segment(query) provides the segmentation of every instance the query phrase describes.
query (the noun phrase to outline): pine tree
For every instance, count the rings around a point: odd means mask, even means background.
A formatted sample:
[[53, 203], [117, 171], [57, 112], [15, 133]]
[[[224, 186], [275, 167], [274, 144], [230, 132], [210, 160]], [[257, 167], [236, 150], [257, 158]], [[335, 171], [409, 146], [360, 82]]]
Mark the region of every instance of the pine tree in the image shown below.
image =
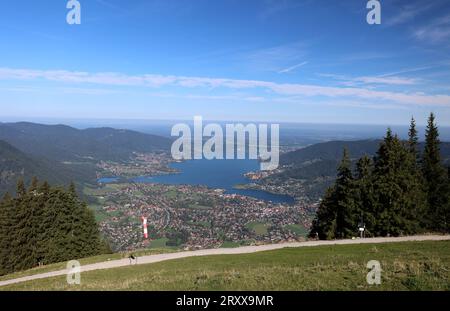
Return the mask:
[[402, 142], [389, 128], [372, 162], [367, 156], [361, 158], [356, 164], [356, 177], [353, 178], [350, 168], [350, 160], [346, 150], [338, 171], [338, 176], [334, 185], [328, 189], [319, 207], [311, 229], [310, 236], [314, 237], [317, 233], [321, 239], [343, 238], [352, 236], [355, 231], [357, 222], [362, 218], [366, 226], [366, 230], [369, 235], [377, 236], [414, 234], [429, 229], [449, 232], [450, 208], [450, 168], [444, 168], [440, 159], [438, 132], [432, 113], [428, 122], [425, 150], [421, 162], [418, 150], [418, 137], [414, 118], [411, 122], [408, 141]]
[[375, 235], [387, 235], [392, 229], [390, 225], [391, 217], [391, 211], [393, 202], [398, 193], [396, 185], [391, 181], [393, 173], [391, 171], [394, 166], [392, 156], [392, 147], [394, 140], [391, 129], [389, 127], [384, 140], [381, 144], [374, 160], [375, 167], [374, 170], [374, 183], [375, 199], [376, 205], [374, 209], [374, 216], [377, 221], [374, 231]]
[[430, 230], [444, 231], [448, 230], [450, 219], [447, 218], [446, 207], [448, 205], [447, 190], [447, 173], [441, 162], [439, 132], [435, 122], [435, 117], [432, 112], [429, 117], [426, 132], [426, 136], [425, 147], [422, 160], [422, 170], [427, 197], [428, 206], [427, 217], [427, 225]]
[[375, 158], [374, 179], [374, 184], [375, 204], [374, 213], [377, 223], [374, 229], [376, 235], [393, 235], [395, 236], [414, 233], [418, 231], [420, 225], [418, 221], [420, 212], [423, 208], [424, 202], [423, 194], [420, 182], [416, 171], [412, 168], [412, 164], [415, 160], [408, 147], [407, 149], [397, 136], [392, 135], [392, 131], [389, 128], [383, 142], [382, 142]]
[[309, 236], [314, 238], [317, 236], [322, 240], [328, 240], [335, 239], [336, 225], [336, 212], [333, 205], [335, 201], [335, 187], [333, 186], [328, 188], [320, 204], [315, 217], [312, 224]]
[[4, 197], [0, 202], [0, 275], [10, 273], [14, 271], [12, 257], [14, 253], [12, 247], [12, 241], [14, 237], [14, 224], [13, 220], [14, 210], [14, 202], [11, 196], [7, 193]]
[[65, 255], [69, 250], [66, 241], [68, 232], [67, 227], [64, 204], [63, 200], [61, 200], [61, 189], [50, 188], [49, 192], [48, 199], [45, 203], [44, 210], [44, 220], [43, 224], [46, 234], [43, 241], [44, 253], [44, 260], [46, 264], [66, 260]]
[[374, 230], [376, 226], [376, 218], [374, 217], [375, 211], [374, 193], [373, 186], [373, 163], [371, 159], [367, 156], [363, 156], [357, 163], [356, 168], [356, 200], [358, 208], [361, 213], [361, 219], [364, 223], [366, 227], [366, 236], [370, 236]]
[[34, 198], [37, 200], [36, 204], [39, 211], [40, 222], [35, 226], [38, 233], [36, 240], [36, 248], [37, 246], [36, 255], [39, 264], [47, 264], [47, 259], [46, 244], [47, 236], [52, 228], [47, 218], [46, 211], [46, 205], [49, 199], [50, 192], [50, 188], [49, 183], [45, 182], [40, 185], [38, 185], [35, 191], [38, 195]]
[[313, 223], [310, 235], [313, 236], [317, 233], [321, 239], [347, 238], [355, 235], [357, 230], [358, 218], [358, 213], [357, 206], [355, 202], [355, 193], [354, 180], [352, 175], [350, 158], [347, 149], [344, 149], [343, 157], [338, 169], [337, 179], [334, 185], [328, 189], [326, 194], [320, 205], [315, 219]]
[[25, 184], [23, 179], [19, 179], [17, 183], [17, 188], [16, 193], [17, 191], [17, 196], [20, 200], [20, 198], [25, 196], [26, 194], [26, 189]]
[[39, 181], [38, 181], [37, 177], [34, 176], [32, 179], [31, 184], [29, 190], [29, 192], [33, 192], [37, 190]]
[[336, 183], [335, 203], [336, 213], [336, 237], [341, 238], [351, 237], [356, 234], [358, 221], [357, 216], [359, 212], [355, 203], [355, 190], [354, 181], [351, 168], [351, 163], [348, 151], [345, 147], [342, 160], [338, 168], [338, 173]]
[[15, 269], [21, 270], [37, 266], [40, 262], [38, 246], [38, 241], [42, 234], [39, 229], [40, 225], [42, 221], [43, 203], [37, 190], [38, 188], [38, 180], [33, 178], [30, 188], [24, 193], [22, 188], [23, 184], [19, 182], [18, 188], [17, 192], [19, 196], [16, 202], [15, 217], [15, 230], [17, 235], [14, 242], [16, 253], [14, 257], [15, 261]]
[[418, 132], [416, 128], [416, 123], [414, 118], [411, 118], [411, 122], [408, 134], [408, 147], [410, 152], [413, 156], [415, 160], [415, 164], [418, 163], [419, 159], [418, 142]]
[[17, 193], [17, 198], [13, 199], [9, 195], [0, 201], [0, 274], [3, 274], [35, 267], [40, 263], [47, 264], [75, 259], [99, 254], [106, 251], [110, 251], [109, 247], [105, 241], [101, 239], [93, 212], [82, 202], [78, 198], [72, 186], [68, 190], [50, 187], [46, 181], [40, 186], [38, 180], [34, 178], [27, 192], [22, 180], [18, 182]]

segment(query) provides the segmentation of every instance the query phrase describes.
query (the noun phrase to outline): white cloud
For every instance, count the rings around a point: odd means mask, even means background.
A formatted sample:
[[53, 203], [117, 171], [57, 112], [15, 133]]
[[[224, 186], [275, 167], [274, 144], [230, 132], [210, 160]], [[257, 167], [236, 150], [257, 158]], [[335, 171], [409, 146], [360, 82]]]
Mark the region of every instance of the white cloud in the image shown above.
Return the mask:
[[279, 72], [280, 68], [287, 67], [294, 63], [298, 63], [306, 57], [309, 44], [305, 42], [296, 42], [292, 43], [276, 46], [249, 51], [242, 54], [241, 57], [247, 66], [248, 66], [254, 70], [261, 71], [266, 71]]
[[435, 0], [425, 4], [425, 1], [419, 1], [415, 3], [410, 3], [400, 8], [398, 13], [393, 16], [386, 19], [386, 26], [393, 26], [406, 23], [412, 20], [423, 13], [430, 9], [440, 2]]
[[306, 61], [303, 62], [298, 64], [284, 69], [277, 72], [280, 73], [286, 73], [291, 72], [291, 71], [303, 66], [309, 63]]
[[[407, 93], [403, 92], [381, 91], [360, 87], [342, 87], [287, 83], [280, 83], [257, 80], [244, 80], [220, 78], [196, 77], [146, 74], [142, 75], [129, 75], [118, 73], [98, 73], [76, 72], [61, 70], [36, 70], [22, 69], [0, 68], [0, 79], [17, 80], [44, 80], [68, 83], [109, 85], [110, 86], [127, 86], [157, 88], [168, 86], [191, 88], [221, 88], [237, 90], [261, 89], [275, 95], [335, 98], [346, 99], [350, 98], [374, 101], [386, 101], [399, 104], [410, 105], [426, 105], [450, 107], [450, 96], [446, 94]], [[390, 78], [390, 82], [404, 83], [409, 81]], [[375, 79], [366, 77], [365, 80], [370, 81]], [[379, 78], [378, 82], [388, 80]]]
[[450, 14], [437, 19], [428, 25], [427, 25], [415, 30], [413, 36], [420, 40], [428, 41], [432, 43], [448, 42], [450, 39]]
[[378, 84], [399, 85], [413, 85], [417, 83], [418, 81], [417, 79], [413, 78], [400, 77], [396, 76], [389, 77], [367, 76], [363, 76], [361, 77], [357, 77], [352, 80], [355, 82], [359, 82], [365, 84]]
[[379, 77], [383, 77], [394, 76], [401, 74], [414, 72], [427, 70], [432, 69], [438, 67], [447, 66], [450, 64], [442, 63], [438, 65], [419, 66], [421, 67], [406, 68], [398, 71], [388, 73], [381, 75], [379, 75]]
[[367, 85], [379, 85], [383, 84], [390, 85], [413, 85], [418, 83], [420, 79], [404, 77], [396, 76], [391, 76], [391, 74], [382, 75], [378, 76], [370, 76], [350, 77], [342, 75], [330, 74], [318, 74], [321, 76], [330, 78], [341, 81], [342, 85], [350, 86]]

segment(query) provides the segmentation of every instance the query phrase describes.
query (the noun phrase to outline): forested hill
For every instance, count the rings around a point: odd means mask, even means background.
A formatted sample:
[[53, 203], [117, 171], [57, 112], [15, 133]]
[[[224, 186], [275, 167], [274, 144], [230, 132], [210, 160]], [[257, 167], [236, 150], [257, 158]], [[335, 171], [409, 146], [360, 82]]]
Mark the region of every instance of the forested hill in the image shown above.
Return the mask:
[[87, 169], [83, 170], [79, 170], [74, 167], [68, 166], [58, 163], [56, 163], [41, 157], [29, 155], [19, 150], [8, 143], [0, 140], [0, 195], [7, 192], [14, 193], [16, 188], [17, 181], [22, 178], [28, 183], [31, 181], [32, 177], [37, 176], [53, 184], [64, 185], [68, 185], [71, 181], [84, 182], [95, 179], [95, 171]]
[[[311, 162], [324, 161], [326, 162], [331, 161], [338, 163], [342, 157], [343, 149], [347, 148], [351, 158], [354, 159], [358, 159], [365, 155], [371, 156], [375, 155], [379, 147], [381, 140], [360, 140], [358, 141], [333, 141], [315, 144], [299, 150], [294, 151], [281, 155], [280, 162], [283, 165], [289, 165], [295, 167], [302, 166]], [[440, 147], [441, 149], [441, 154], [445, 163], [450, 164], [450, 142], [442, 142]], [[419, 150], [422, 151], [424, 147], [424, 143], [419, 143]]]
[[77, 161], [89, 159], [95, 159], [119, 161], [128, 159], [133, 152], [150, 152], [160, 150], [169, 150], [171, 143], [170, 139], [158, 136], [141, 133], [129, 130], [122, 130], [110, 128], [96, 128], [83, 130], [79, 130], [65, 125], [46, 125], [23, 122], [18, 123], [0, 123], [0, 139], [5, 141], [27, 154], [45, 157], [45, 158], [58, 161]]
[[141, 133], [133, 131], [108, 128], [97, 128], [82, 130], [63, 125], [47, 125], [22, 122], [18, 123], [0, 123], [0, 196], [8, 191], [14, 193], [17, 180], [23, 178], [28, 185], [33, 175], [52, 184], [67, 185], [72, 181], [78, 184], [96, 182], [96, 165], [100, 160], [107, 161], [127, 161], [134, 152], [150, 152], [170, 149], [171, 140], [163, 137]]

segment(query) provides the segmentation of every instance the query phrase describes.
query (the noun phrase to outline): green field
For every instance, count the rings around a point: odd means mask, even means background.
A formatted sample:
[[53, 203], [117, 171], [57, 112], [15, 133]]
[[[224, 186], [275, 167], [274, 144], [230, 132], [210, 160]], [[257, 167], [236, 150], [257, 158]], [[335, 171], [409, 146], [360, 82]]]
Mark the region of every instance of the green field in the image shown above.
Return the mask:
[[[56, 263], [24, 271], [17, 272], [9, 275], [0, 276], [0, 281], [23, 277], [52, 271], [56, 271], [66, 269], [66, 261], [61, 263]], [[121, 253], [105, 254], [87, 258], [79, 259], [80, 265], [86, 265], [101, 262], [121, 259], [126, 258], [131, 254], [123, 252]], [[139, 256], [151, 255], [165, 253], [170, 253], [178, 251], [178, 250], [174, 248], [164, 247], [160, 248], [152, 247], [154, 248], [147, 249], [137, 250], [132, 253]]]
[[[450, 241], [438, 241], [434, 242], [412, 242], [329, 246], [294, 248], [240, 255], [222, 255], [186, 258], [146, 265], [141, 265], [83, 273], [81, 277], [81, 285], [68, 286], [65, 277], [37, 280], [0, 288], [4, 290], [256, 290], [260, 291], [265, 290], [450, 290]], [[366, 281], [367, 270], [366, 265], [369, 260], [379, 260], [382, 271], [382, 285], [368, 285]]]

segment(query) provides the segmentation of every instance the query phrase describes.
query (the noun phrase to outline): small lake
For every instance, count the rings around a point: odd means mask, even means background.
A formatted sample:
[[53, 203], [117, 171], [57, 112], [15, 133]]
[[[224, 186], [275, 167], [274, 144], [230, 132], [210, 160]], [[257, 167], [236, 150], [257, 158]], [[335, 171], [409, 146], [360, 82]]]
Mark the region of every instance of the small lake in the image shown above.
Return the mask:
[[[256, 171], [260, 169], [260, 163], [256, 160], [203, 160], [192, 160], [176, 163], [171, 163], [170, 166], [181, 173], [149, 177], [145, 176], [139, 177], [132, 179], [133, 182], [142, 183], [156, 183], [174, 185], [188, 184], [189, 185], [204, 185], [216, 189], [216, 188], [225, 189], [225, 193], [243, 195], [275, 203], [282, 203], [293, 204], [295, 201], [291, 196], [274, 194], [259, 190], [241, 189], [234, 189], [233, 186], [240, 184], [246, 184], [250, 181], [243, 175], [251, 171]], [[101, 183], [106, 181], [99, 180]]]

